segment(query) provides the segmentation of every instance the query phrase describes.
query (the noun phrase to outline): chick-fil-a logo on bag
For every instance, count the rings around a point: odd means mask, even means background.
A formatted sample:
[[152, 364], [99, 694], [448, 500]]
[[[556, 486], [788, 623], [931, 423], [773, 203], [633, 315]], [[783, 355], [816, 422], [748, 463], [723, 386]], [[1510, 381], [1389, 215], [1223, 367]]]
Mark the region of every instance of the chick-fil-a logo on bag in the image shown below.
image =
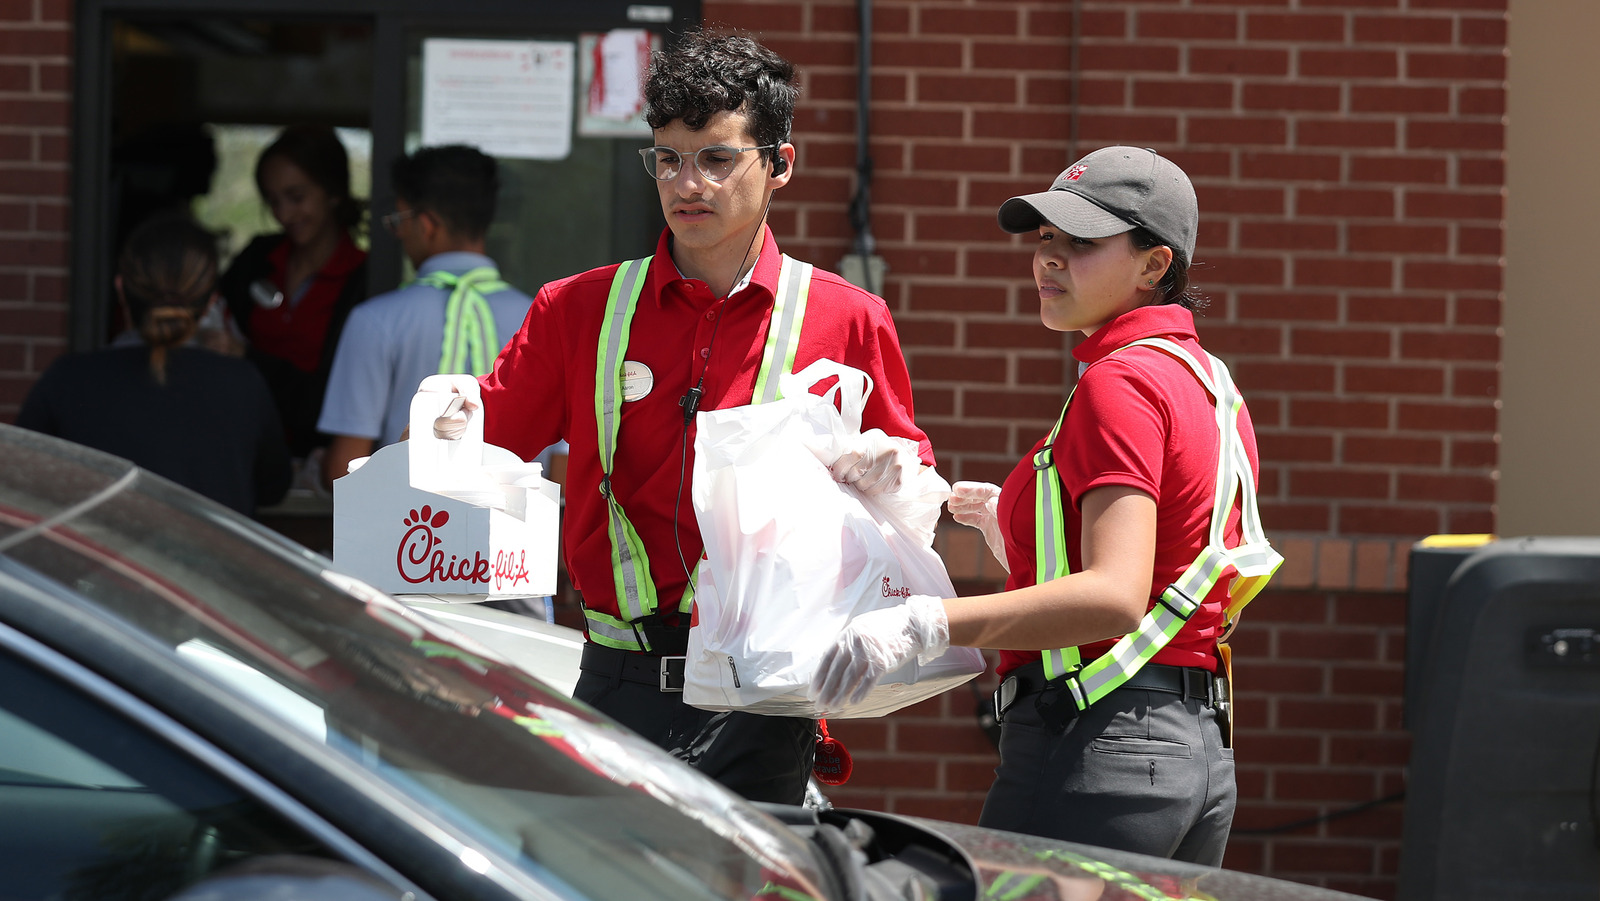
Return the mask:
[[490, 562], [475, 551], [471, 559], [450, 555], [447, 564], [445, 551], [441, 547], [443, 540], [437, 533], [450, 519], [446, 510], [433, 511], [431, 507], [424, 505], [420, 511], [412, 509], [402, 522], [408, 529], [402, 537], [397, 550], [397, 567], [400, 577], [412, 584], [443, 581], [466, 581], [476, 583], [490, 582]]
[[407, 528], [397, 548], [397, 568], [401, 578], [412, 584], [447, 581], [464, 581], [476, 584], [494, 583], [495, 590], [531, 583], [530, 574], [526, 559], [526, 551], [498, 551], [492, 564], [476, 549], [470, 558], [450, 553], [447, 561], [440, 530], [450, 519], [448, 511], [423, 506], [420, 510], [410, 510], [402, 522]]
[[884, 577], [882, 581], [882, 593], [884, 597], [909, 597], [913, 594], [908, 587], [892, 587], [890, 577]]

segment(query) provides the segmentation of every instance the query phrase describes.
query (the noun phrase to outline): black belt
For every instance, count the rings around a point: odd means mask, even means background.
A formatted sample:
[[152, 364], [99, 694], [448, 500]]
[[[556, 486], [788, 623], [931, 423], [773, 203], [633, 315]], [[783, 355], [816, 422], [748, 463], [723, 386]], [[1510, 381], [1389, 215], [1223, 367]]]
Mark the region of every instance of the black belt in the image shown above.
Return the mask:
[[[1176, 694], [1185, 699], [1194, 698], [1207, 705], [1218, 706], [1226, 697], [1226, 684], [1219, 684], [1219, 676], [1203, 668], [1147, 663], [1117, 689], [1142, 689]], [[1063, 676], [1051, 681], [1045, 678], [1042, 661], [1034, 661], [1016, 668], [1004, 679], [994, 693], [995, 714], [998, 720], [1020, 698], [1043, 690], [1053, 683], [1062, 688]]]
[[685, 656], [655, 656], [612, 648], [587, 641], [583, 648], [579, 669], [610, 678], [654, 686], [663, 692], [682, 692], [684, 683]]

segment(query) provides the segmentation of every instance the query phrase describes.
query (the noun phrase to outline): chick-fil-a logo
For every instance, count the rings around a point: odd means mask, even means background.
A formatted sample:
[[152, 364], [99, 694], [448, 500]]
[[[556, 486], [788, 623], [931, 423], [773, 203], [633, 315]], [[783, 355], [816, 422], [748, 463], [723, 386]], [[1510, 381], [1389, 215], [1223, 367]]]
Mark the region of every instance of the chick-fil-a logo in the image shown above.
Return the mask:
[[397, 569], [402, 579], [413, 584], [444, 581], [466, 581], [474, 583], [489, 583], [491, 563], [476, 550], [470, 559], [451, 554], [446, 562], [446, 552], [439, 547], [443, 542], [437, 533], [450, 519], [446, 510], [433, 511], [431, 506], [423, 506], [420, 511], [412, 509], [402, 522], [408, 528], [402, 537], [397, 550]]
[[882, 581], [882, 593], [884, 597], [909, 597], [913, 594], [910, 589], [906, 587], [895, 588], [891, 586], [891, 582], [888, 577], [884, 577]]

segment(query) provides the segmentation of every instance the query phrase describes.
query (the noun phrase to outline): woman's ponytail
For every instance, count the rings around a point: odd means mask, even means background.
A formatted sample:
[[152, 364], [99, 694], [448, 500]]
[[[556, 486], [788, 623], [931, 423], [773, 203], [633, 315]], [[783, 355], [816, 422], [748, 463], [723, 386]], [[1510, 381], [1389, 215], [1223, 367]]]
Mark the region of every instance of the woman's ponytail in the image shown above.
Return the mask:
[[216, 237], [186, 216], [164, 216], [145, 222], [130, 235], [121, 254], [118, 270], [130, 317], [150, 351], [150, 370], [157, 382], [165, 385], [168, 351], [190, 340], [198, 330], [199, 322], [214, 295], [218, 264]]

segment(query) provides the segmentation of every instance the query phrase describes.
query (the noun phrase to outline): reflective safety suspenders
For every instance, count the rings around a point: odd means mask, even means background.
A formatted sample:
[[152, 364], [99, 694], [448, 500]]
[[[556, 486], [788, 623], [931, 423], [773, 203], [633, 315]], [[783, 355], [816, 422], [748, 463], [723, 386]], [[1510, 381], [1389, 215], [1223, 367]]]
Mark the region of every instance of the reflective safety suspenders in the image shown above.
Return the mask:
[[[1083, 666], [1076, 647], [1042, 652], [1045, 678], [1051, 680], [1063, 677], [1077, 709], [1083, 711], [1131, 678], [1177, 634], [1228, 569], [1235, 570], [1224, 612], [1224, 638], [1230, 633], [1242, 610], [1265, 585], [1284, 559], [1269, 545], [1260, 521], [1254, 476], [1237, 424], [1243, 401], [1222, 361], [1208, 354], [1210, 373], [1182, 346], [1164, 337], [1134, 341], [1112, 353], [1143, 345], [1168, 354], [1183, 362], [1205, 389], [1213, 402], [1220, 446], [1207, 545], [1177, 581], [1166, 588], [1136, 630], [1120, 638], [1106, 654]], [[1037, 579], [1039, 584], [1068, 574], [1062, 489], [1054, 470], [1052, 447], [1066, 416], [1066, 404], [1039, 453], [1035, 454]], [[1226, 547], [1226, 524], [1237, 494], [1241, 515], [1242, 542], [1237, 548]]]
[[[614, 583], [620, 617], [584, 608], [590, 638], [598, 644], [630, 651], [652, 651], [638, 620], [657, 612], [659, 600], [644, 544], [611, 491], [622, 409], [622, 368], [628, 346], [632, 321], [653, 256], [622, 263], [610, 287], [597, 350], [595, 410], [602, 475], [600, 490], [608, 504], [608, 530], [611, 541]], [[792, 371], [807, 300], [813, 267], [784, 255], [760, 368], [751, 403], [766, 403], [780, 398], [779, 375]], [[689, 612], [697, 579], [691, 578], [676, 608], [680, 612]]]
[[444, 333], [437, 373], [465, 373], [479, 376], [489, 373], [501, 348], [492, 311], [484, 295], [509, 289], [510, 285], [500, 279], [498, 271], [492, 267], [480, 267], [458, 275], [439, 270], [417, 278], [412, 283], [429, 285], [448, 292]]

